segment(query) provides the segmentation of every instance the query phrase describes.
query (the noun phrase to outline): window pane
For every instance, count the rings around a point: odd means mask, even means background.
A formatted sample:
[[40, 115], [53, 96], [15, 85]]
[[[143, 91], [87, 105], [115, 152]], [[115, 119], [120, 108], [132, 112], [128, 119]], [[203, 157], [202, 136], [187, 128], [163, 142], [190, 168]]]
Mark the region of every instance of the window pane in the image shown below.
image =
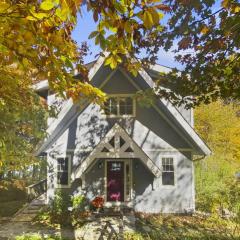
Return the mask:
[[133, 106], [131, 105], [132, 106], [127, 106], [125, 107], [125, 111], [127, 115], [133, 115]]
[[58, 158], [57, 161], [57, 167], [58, 171], [68, 171], [68, 158]]
[[174, 171], [173, 158], [162, 158], [162, 170], [163, 168], [162, 177], [162, 184], [165, 185], [174, 185]]
[[166, 158], [163, 158], [162, 161], [162, 166], [165, 166], [166, 164]]
[[68, 185], [68, 172], [58, 172], [57, 175], [57, 183], [63, 185]]
[[128, 98], [120, 98], [119, 103], [120, 111], [120, 115], [132, 115], [133, 113], [133, 99], [130, 97], [126, 97]]
[[110, 114], [118, 115], [117, 114], [117, 100], [115, 98], [111, 98], [110, 101]]
[[111, 163], [111, 167], [110, 170], [113, 171], [120, 171], [122, 166], [122, 164], [120, 163], [118, 163], [114, 162], [116, 163]]
[[162, 184], [165, 185], [174, 185], [174, 172], [163, 172], [162, 175]]
[[114, 98], [109, 98], [105, 103], [104, 110], [106, 115], [117, 115], [117, 100]]
[[174, 169], [173, 165], [169, 165], [169, 171], [174, 171]]
[[104, 104], [104, 111], [106, 115], [109, 115], [110, 113], [110, 106], [109, 108], [110, 104], [110, 99], [108, 99]]

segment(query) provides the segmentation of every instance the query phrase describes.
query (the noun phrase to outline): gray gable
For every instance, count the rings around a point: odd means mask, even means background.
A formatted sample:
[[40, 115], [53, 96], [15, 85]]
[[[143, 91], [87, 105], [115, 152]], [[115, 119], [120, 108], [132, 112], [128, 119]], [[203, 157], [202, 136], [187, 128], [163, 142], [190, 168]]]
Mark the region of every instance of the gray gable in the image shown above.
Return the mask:
[[[117, 118], [106, 118], [103, 114], [103, 112], [99, 106], [94, 104], [89, 104], [81, 111], [76, 114], [72, 120], [69, 126], [65, 126], [67, 133], [62, 133], [66, 142], [66, 149], [73, 150], [75, 149], [79, 152], [85, 152], [85, 154], [79, 154], [85, 157], [91, 152], [116, 122], [123, 127], [137, 144], [144, 150], [165, 149], [169, 149], [173, 148], [178, 149], [193, 150], [193, 146], [184, 139], [180, 128], [178, 132], [171, 126], [172, 122], [158, 112], [164, 112], [164, 106], [155, 107], [144, 107], [138, 104], [136, 106], [136, 117], [127, 119]], [[121, 88], [121, 93], [133, 93], [138, 91], [120, 71], [116, 71], [111, 78], [110, 77], [103, 87], [103, 90], [111, 94], [115, 93], [119, 93], [117, 89]], [[55, 146], [59, 145], [56, 140]]]
[[[198, 144], [191, 139], [188, 132], [184, 131], [183, 127], [169, 111], [167, 107], [160, 101], [155, 106], [149, 109], [143, 108], [137, 105], [137, 115], [136, 119], [130, 119], [126, 120], [122, 119], [115, 120], [126, 126], [133, 126], [138, 123], [140, 127], [149, 129], [148, 135], [155, 139], [160, 138], [160, 139], [165, 141], [165, 143], [174, 148], [187, 148], [198, 154], [202, 154], [202, 151]], [[80, 131], [79, 135], [82, 139], [77, 141], [89, 145], [86, 142], [88, 137], [92, 141], [93, 141], [92, 135], [89, 137], [90, 132], [98, 134], [99, 127], [105, 134], [114, 123], [114, 119], [107, 119], [102, 116], [99, 106], [96, 106], [92, 104], [83, 104], [79, 106], [74, 105], [69, 109], [67, 114], [65, 114], [61, 122], [50, 136], [50, 140], [39, 150], [46, 151], [68, 128], [69, 134], [68, 148], [72, 148], [72, 143], [75, 142], [74, 135], [77, 135], [76, 131]], [[140, 89], [145, 89], [152, 83], [150, 78], [148, 75], [148, 81], [145, 81], [145, 77], [142, 73], [135, 77], [131, 76], [125, 71], [121, 69], [112, 70], [102, 65], [97, 70], [92, 79], [92, 84], [101, 88], [109, 94], [118, 93], [133, 93]], [[154, 140], [154, 144], [148, 139], [148, 146], [153, 145], [150, 147], [163, 147], [158, 141]], [[81, 128], [77, 123], [83, 126], [85, 136], [89, 136], [86, 138], [83, 137]], [[88, 129], [87, 125], [92, 125], [95, 130]], [[94, 141], [90, 144], [94, 148]], [[103, 124], [106, 128], [106, 131], [102, 126]], [[134, 127], [130, 127], [132, 132]], [[141, 129], [137, 130], [141, 132]], [[99, 137], [99, 142], [101, 138]]]

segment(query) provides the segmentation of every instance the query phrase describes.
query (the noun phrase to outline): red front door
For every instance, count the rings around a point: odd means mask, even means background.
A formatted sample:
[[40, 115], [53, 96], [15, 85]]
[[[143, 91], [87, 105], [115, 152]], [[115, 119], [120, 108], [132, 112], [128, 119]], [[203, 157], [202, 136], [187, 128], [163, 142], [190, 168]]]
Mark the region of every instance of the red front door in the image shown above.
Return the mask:
[[107, 201], [118, 201], [123, 202], [124, 200], [124, 162], [120, 161], [107, 161]]

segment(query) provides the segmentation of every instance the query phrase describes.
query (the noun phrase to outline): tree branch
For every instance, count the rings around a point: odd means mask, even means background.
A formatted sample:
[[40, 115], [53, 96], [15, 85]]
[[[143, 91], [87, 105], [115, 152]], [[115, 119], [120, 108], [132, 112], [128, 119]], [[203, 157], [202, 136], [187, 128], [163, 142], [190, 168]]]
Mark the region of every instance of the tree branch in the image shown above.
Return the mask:
[[222, 11], [224, 8], [220, 8], [220, 9], [213, 13], [199, 20], [195, 21], [189, 25], [191, 26], [196, 25], [194, 24], [199, 23], [203, 21], [204, 21], [212, 16], [213, 16]]

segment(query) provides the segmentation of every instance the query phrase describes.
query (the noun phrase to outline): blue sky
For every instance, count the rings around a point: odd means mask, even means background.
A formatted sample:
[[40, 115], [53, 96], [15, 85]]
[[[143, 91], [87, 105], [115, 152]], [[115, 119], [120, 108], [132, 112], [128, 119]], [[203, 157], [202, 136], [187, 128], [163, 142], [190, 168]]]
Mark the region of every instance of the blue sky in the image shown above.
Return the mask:
[[[81, 8], [82, 12], [82, 16], [78, 16], [78, 23], [72, 34], [74, 41], [75, 39], [79, 45], [82, 41], [87, 41], [88, 44], [90, 49], [91, 54], [88, 55], [85, 59], [85, 63], [95, 60], [95, 56], [101, 51], [100, 47], [95, 45], [93, 40], [88, 40], [88, 37], [91, 32], [95, 30], [96, 26], [91, 13], [87, 12], [86, 5]], [[176, 67], [181, 70], [183, 66], [174, 60], [174, 55], [171, 51], [167, 52], [163, 50], [160, 50], [158, 56], [158, 60], [157, 62], [158, 64], [170, 67]], [[221, 7], [221, 2], [220, 0], [216, 0], [212, 8], [213, 12], [217, 10]], [[167, 16], [164, 16], [163, 21], [163, 23], [166, 22]]]
[[[99, 47], [95, 45], [93, 40], [88, 40], [88, 37], [91, 32], [95, 30], [96, 26], [96, 25], [92, 17], [91, 13], [87, 12], [86, 7], [82, 7], [82, 18], [80, 15], [78, 18], [78, 23], [72, 35], [74, 40], [76, 40], [79, 45], [82, 41], [87, 41], [88, 45], [89, 45], [90, 51], [93, 54], [89, 54], [85, 59], [86, 63], [94, 60], [95, 59], [95, 55], [100, 52], [100, 47]], [[174, 54], [170, 52], [166, 52], [162, 49], [159, 53], [159, 57], [157, 62], [162, 65], [170, 67], [176, 67], [180, 69], [183, 67], [178, 63], [174, 61]]]

